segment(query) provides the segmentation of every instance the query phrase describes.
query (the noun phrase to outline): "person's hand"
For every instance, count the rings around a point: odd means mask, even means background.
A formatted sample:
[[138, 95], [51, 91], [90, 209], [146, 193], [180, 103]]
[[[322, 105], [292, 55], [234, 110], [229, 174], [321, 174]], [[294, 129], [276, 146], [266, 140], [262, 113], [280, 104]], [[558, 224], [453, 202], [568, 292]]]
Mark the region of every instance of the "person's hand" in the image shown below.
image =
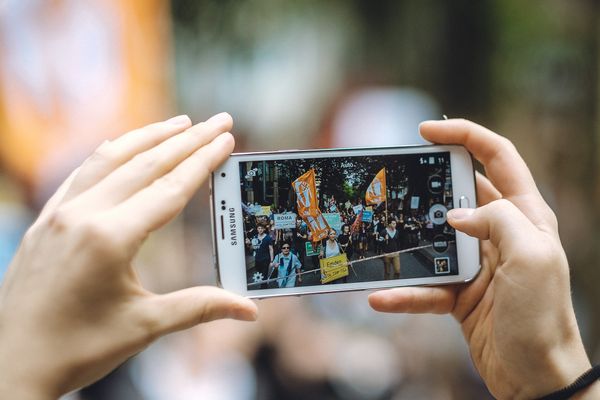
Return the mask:
[[196, 287], [159, 295], [145, 290], [138, 281], [132, 260], [148, 234], [165, 224], [178, 214], [214, 168], [228, 157], [234, 146], [231, 117], [224, 113], [192, 127], [188, 116], [182, 116], [134, 130], [112, 141], [103, 143], [67, 180], [49, 201], [32, 227], [28, 230], [0, 289], [0, 398], [52, 398], [97, 380], [162, 335], [221, 317], [254, 321], [257, 310], [254, 302], [214, 287]]
[[461, 325], [475, 365], [493, 395], [502, 399], [531, 399], [550, 393], [571, 383], [590, 367], [579, 333], [570, 296], [569, 267], [559, 238], [556, 217], [538, 191], [528, 168], [510, 141], [472, 122], [461, 120], [424, 122], [420, 127], [421, 134], [426, 139], [435, 143], [464, 145], [485, 168], [487, 177], [477, 174], [478, 209], [453, 209], [448, 212], [448, 222], [457, 229], [481, 240], [481, 272], [471, 284], [437, 287], [407, 287], [375, 292], [369, 296], [370, 305], [377, 310], [387, 312], [426, 313], [451, 313]]

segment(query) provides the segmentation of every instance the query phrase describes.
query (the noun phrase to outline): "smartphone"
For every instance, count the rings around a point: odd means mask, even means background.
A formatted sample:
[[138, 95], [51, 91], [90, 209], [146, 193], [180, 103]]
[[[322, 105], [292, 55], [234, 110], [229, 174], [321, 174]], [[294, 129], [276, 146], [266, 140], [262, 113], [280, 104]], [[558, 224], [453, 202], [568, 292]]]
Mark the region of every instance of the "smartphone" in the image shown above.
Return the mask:
[[436, 285], [466, 282], [474, 278], [480, 269], [479, 240], [456, 231], [446, 222], [446, 212], [454, 207], [474, 208], [476, 204], [474, 170], [471, 155], [464, 147], [452, 145], [426, 145], [395, 147], [282, 151], [234, 154], [211, 175], [211, 205], [214, 260], [220, 287], [252, 298], [385, 288], [412, 285]]

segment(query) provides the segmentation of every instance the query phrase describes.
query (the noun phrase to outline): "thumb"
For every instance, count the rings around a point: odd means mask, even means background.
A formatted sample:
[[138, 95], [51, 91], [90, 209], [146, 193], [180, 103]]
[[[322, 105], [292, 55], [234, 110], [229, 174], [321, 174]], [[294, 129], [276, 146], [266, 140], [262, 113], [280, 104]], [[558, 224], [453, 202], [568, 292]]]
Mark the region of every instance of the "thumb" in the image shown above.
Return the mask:
[[205, 287], [193, 287], [162, 295], [153, 295], [147, 300], [146, 309], [146, 314], [150, 321], [151, 329], [155, 335], [161, 336], [173, 332], [189, 328], [203, 322], [207, 322], [219, 319], [231, 318], [236, 320], [253, 321], [257, 316], [257, 307], [251, 300], [216, 287], [207, 286]]
[[533, 231], [535, 228], [531, 222], [513, 203], [505, 199], [498, 199], [476, 209], [460, 208], [449, 210], [447, 216], [449, 224], [459, 231], [482, 240], [489, 240], [495, 246], [501, 250], [508, 251], [512, 250], [531, 239]]

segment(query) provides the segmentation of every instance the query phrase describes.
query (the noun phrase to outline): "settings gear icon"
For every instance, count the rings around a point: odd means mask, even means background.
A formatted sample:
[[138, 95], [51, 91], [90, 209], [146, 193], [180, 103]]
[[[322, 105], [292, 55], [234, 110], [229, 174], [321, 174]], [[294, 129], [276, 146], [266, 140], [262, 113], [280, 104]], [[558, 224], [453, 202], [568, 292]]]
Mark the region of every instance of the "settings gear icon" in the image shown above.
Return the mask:
[[260, 272], [256, 272], [255, 274], [254, 272], [252, 279], [254, 283], [256, 283], [260, 282], [264, 280], [264, 277], [262, 273]]

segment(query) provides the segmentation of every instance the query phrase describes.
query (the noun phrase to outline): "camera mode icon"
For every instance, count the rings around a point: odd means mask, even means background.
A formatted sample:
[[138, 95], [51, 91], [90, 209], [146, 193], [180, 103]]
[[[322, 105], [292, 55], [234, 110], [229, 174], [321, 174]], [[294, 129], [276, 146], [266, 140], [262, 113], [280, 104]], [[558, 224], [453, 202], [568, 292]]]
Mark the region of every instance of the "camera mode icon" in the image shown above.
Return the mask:
[[445, 223], [446, 221], [447, 208], [442, 204], [434, 204], [429, 210], [429, 218], [433, 223], [437, 225], [441, 225]]

